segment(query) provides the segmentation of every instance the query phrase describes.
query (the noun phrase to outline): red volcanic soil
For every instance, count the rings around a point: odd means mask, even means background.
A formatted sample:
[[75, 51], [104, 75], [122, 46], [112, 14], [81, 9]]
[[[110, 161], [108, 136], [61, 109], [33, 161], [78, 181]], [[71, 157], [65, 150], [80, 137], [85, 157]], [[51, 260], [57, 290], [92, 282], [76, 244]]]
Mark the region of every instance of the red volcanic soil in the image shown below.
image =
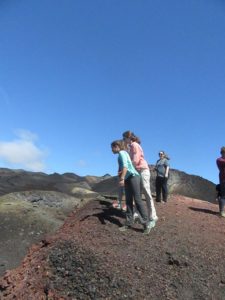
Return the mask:
[[93, 200], [80, 209], [71, 214], [65, 223], [55, 235], [44, 240], [31, 248], [20, 267], [5, 274], [0, 280], [0, 299], [19, 299], [23, 300], [60, 299], [178, 299], [186, 300], [191, 299], [203, 300], [210, 299], [225, 299], [225, 219], [218, 216], [218, 209], [217, 205], [194, 199], [173, 195], [167, 204], [156, 204], [159, 220], [148, 236], [143, 235], [141, 225], [135, 224], [134, 228], [124, 232], [117, 230], [124, 220], [123, 213], [111, 207], [110, 202], [106, 201]]

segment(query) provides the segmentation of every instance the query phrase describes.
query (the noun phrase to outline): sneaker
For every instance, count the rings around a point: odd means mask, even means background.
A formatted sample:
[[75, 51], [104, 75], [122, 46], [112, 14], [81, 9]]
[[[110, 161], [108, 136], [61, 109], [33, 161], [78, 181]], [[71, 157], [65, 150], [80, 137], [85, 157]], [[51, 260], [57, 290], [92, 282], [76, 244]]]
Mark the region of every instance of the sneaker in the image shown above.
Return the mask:
[[121, 227], [119, 227], [119, 229], [122, 233], [123, 232], [127, 231], [130, 227], [130, 226], [125, 225]]
[[122, 205], [122, 211], [126, 211], [127, 209], [126, 205], [124, 205], [126, 204]]
[[138, 214], [139, 213], [135, 212], [134, 211], [133, 218], [134, 223], [140, 223], [140, 219]]
[[119, 207], [118, 206], [118, 202], [117, 201], [113, 201], [112, 206], [115, 208]]
[[118, 201], [114, 201], [112, 204], [113, 208], [120, 209], [122, 209], [121, 205]]
[[156, 216], [155, 218], [150, 220], [150, 221], [154, 221], [157, 222], [158, 221], [158, 217]]
[[149, 225], [148, 225], [151, 229], [155, 227], [156, 223], [155, 219], [154, 221], [153, 219], [152, 221], [150, 221]]
[[150, 224], [148, 224], [144, 229], [143, 233], [144, 235], [148, 235], [150, 233], [151, 229]]
[[225, 217], [225, 212], [220, 212], [220, 216], [223, 217]]

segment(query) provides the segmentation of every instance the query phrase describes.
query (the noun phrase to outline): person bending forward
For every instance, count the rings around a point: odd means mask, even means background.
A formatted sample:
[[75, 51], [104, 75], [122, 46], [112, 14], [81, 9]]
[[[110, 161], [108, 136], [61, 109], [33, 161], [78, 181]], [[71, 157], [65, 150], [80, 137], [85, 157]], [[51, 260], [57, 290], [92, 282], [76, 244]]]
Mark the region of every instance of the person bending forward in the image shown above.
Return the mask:
[[140, 178], [139, 174], [135, 169], [131, 161], [129, 154], [125, 150], [124, 142], [122, 140], [118, 140], [111, 143], [112, 152], [115, 154], [118, 154], [119, 174], [119, 182], [120, 186], [125, 186], [125, 194], [127, 210], [126, 211], [126, 221], [124, 226], [120, 227], [120, 231], [125, 231], [131, 227], [134, 223], [133, 216], [133, 200], [134, 200], [137, 211], [140, 217], [140, 221], [144, 228], [144, 234], [148, 234], [151, 229], [149, 219], [145, 207], [141, 198], [140, 182]]

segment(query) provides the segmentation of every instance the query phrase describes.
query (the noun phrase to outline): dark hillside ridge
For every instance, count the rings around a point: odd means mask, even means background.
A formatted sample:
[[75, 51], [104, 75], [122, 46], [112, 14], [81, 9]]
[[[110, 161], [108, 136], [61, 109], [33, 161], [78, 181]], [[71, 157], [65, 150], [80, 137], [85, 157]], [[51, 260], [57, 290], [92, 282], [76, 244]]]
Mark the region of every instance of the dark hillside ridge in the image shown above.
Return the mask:
[[[15, 192], [35, 190], [55, 191], [64, 193], [69, 195], [73, 195], [74, 188], [79, 187], [88, 190], [92, 190], [104, 195], [117, 195], [117, 178], [108, 174], [101, 177], [97, 176], [79, 176], [73, 173], [66, 173], [62, 174], [55, 173], [48, 175], [41, 172], [30, 172], [22, 170], [13, 170], [4, 168], [0, 168], [0, 196], [10, 193]], [[215, 184], [199, 176], [194, 175], [190, 175], [184, 172], [173, 169], [171, 169], [169, 180], [168, 179], [169, 192], [173, 194], [178, 194], [189, 197], [203, 200], [211, 202], [215, 202], [216, 196]], [[156, 173], [150, 165], [151, 171], [151, 188], [153, 195], [155, 192], [155, 179]]]
[[71, 195], [73, 194], [73, 188], [77, 187], [91, 190], [92, 185], [97, 183], [105, 177], [90, 176], [82, 177], [72, 173], [68, 173], [62, 174], [55, 173], [48, 175], [44, 173], [40, 172], [32, 172], [21, 170], [13, 170], [4, 168], [0, 168], [0, 196], [10, 193], [15, 192], [28, 191], [32, 190], [36, 190], [55, 191], [65, 193]]
[[[210, 202], [215, 203], [216, 201], [216, 193], [215, 184], [210, 181], [203, 178], [199, 176], [194, 175], [190, 175], [184, 172], [173, 169], [171, 169], [169, 178], [168, 182], [169, 192], [172, 194], [177, 194]], [[117, 195], [117, 177], [111, 177], [96, 184], [93, 188], [94, 191], [103, 194], [115, 196]], [[156, 172], [151, 169], [151, 190], [154, 195], [155, 193], [155, 182]]]

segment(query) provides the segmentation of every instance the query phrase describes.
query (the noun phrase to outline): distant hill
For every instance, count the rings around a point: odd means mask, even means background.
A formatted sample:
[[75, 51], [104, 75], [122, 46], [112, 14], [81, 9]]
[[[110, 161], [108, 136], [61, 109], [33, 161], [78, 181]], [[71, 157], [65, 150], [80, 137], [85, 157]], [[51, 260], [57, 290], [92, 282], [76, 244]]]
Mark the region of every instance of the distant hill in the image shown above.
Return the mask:
[[44, 173], [40, 172], [32, 172], [21, 170], [13, 170], [4, 168], [0, 168], [0, 196], [9, 193], [21, 191], [38, 190], [55, 191], [73, 195], [73, 188], [77, 187], [91, 190], [92, 186], [107, 177], [88, 176], [82, 177], [77, 175], [73, 173], [67, 173], [61, 174], [55, 173], [48, 175]]
[[[22, 170], [13, 170], [4, 168], [0, 168], [0, 196], [9, 193], [21, 191], [38, 190], [55, 191], [65, 193], [73, 196], [75, 187], [91, 190], [102, 194], [117, 195], [117, 178], [108, 174], [101, 176], [80, 176], [73, 173], [66, 173], [62, 174], [54, 173], [49, 175], [39, 172], [30, 172]], [[173, 194], [179, 194], [184, 196], [191, 197], [211, 202], [215, 202], [216, 195], [215, 184], [199, 176], [187, 174], [187, 173], [173, 169], [170, 169], [170, 176], [168, 182], [169, 192]], [[155, 192], [155, 179], [156, 173], [150, 165], [151, 173], [151, 188], [153, 195]]]
[[[173, 169], [171, 169], [169, 179], [168, 181], [169, 193], [173, 194], [177, 194], [189, 197], [203, 200], [211, 202], [215, 202], [216, 196], [215, 184], [199, 176], [194, 175], [190, 175], [184, 172]], [[113, 195], [117, 195], [117, 177], [111, 177], [100, 181], [93, 186], [93, 190], [99, 193], [104, 194]], [[150, 165], [151, 171], [151, 190], [154, 195], [155, 192], [155, 181], [156, 173]]]

